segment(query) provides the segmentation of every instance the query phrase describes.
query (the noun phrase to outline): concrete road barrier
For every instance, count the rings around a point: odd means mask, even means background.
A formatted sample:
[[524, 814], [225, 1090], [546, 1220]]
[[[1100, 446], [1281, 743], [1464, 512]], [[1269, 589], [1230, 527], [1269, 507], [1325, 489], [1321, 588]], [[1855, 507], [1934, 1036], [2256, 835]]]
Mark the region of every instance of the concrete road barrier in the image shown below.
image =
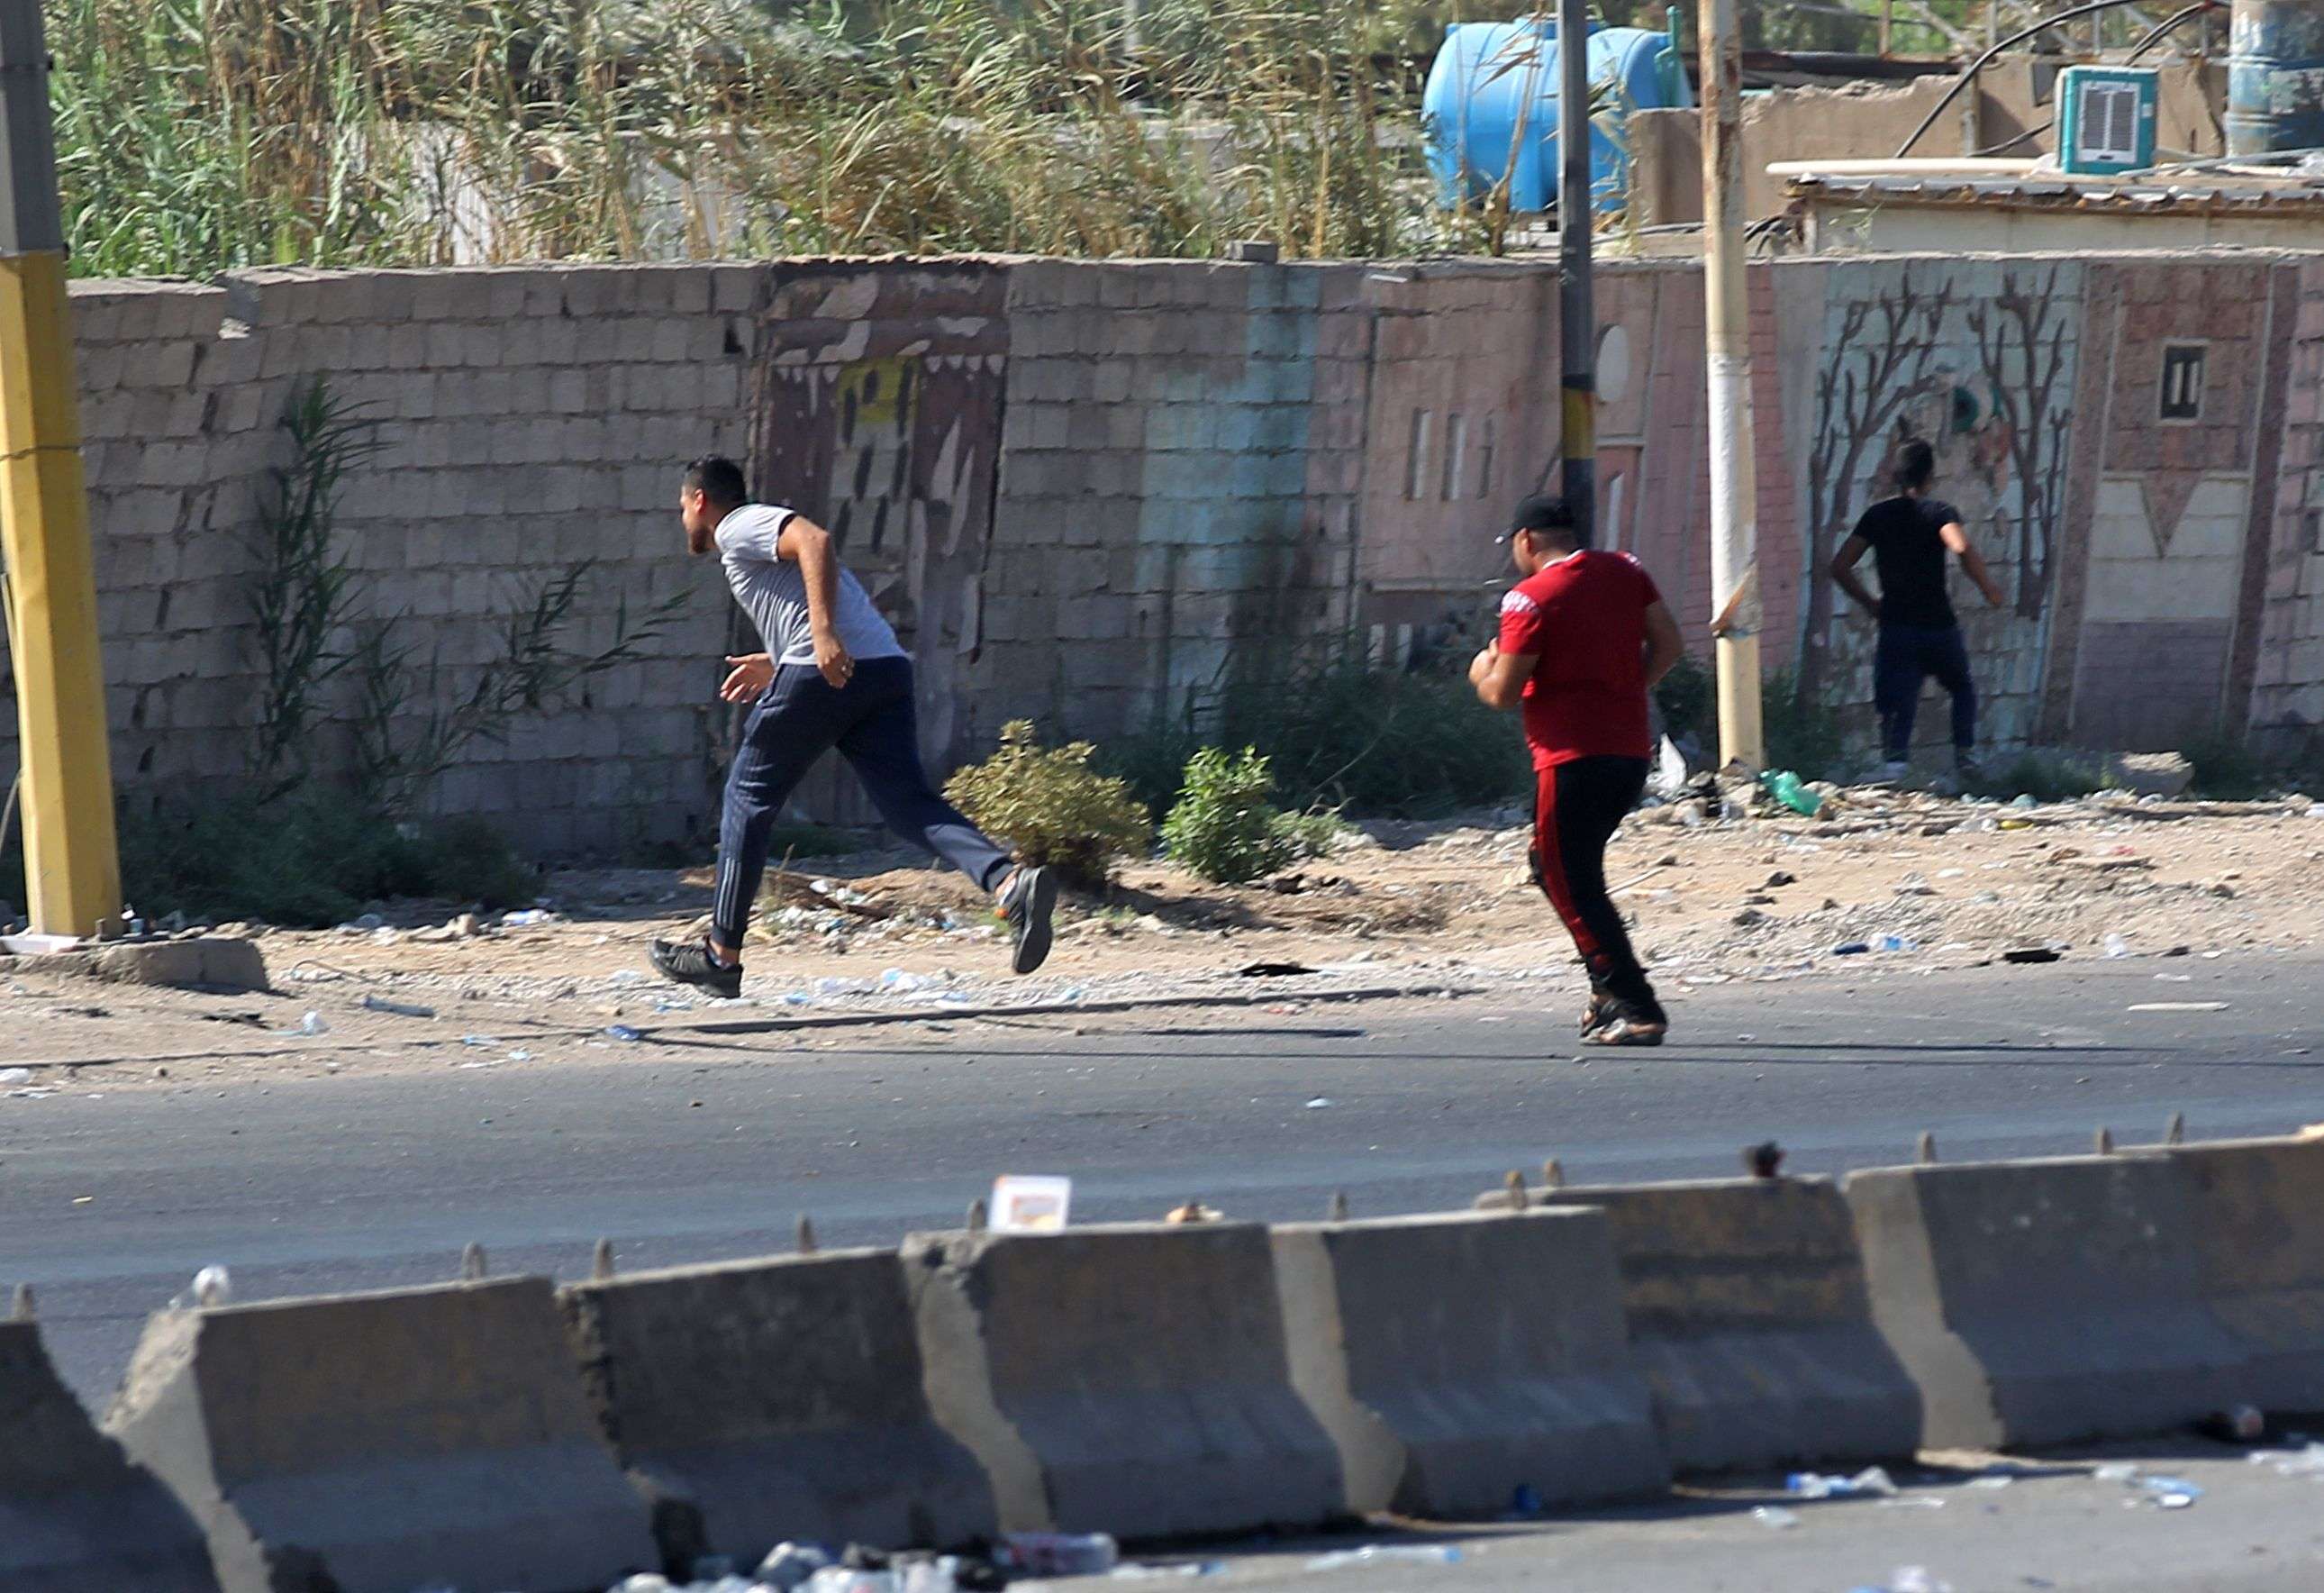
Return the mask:
[[2197, 1236], [2202, 1298], [2244, 1353], [2245, 1364], [2236, 1389], [2240, 1399], [2268, 1411], [2324, 1412], [2324, 1139], [2226, 1142], [2186, 1146], [2162, 1153], [2186, 1175]]
[[1058, 1233], [912, 1236], [902, 1254], [918, 1317], [929, 1397], [940, 1422], [977, 1454], [991, 1481], [1004, 1530], [1103, 1531], [1128, 1540], [1318, 1524], [1345, 1513], [1342, 1477], [1336, 1446], [1293, 1387], [1267, 1228], [1252, 1223], [1077, 1227]]
[[1417, 1216], [1374, 1221], [1277, 1226], [1272, 1237], [1295, 1385], [1338, 1444], [1351, 1508], [1442, 1518], [1497, 1515], [1510, 1509], [1521, 1488], [1553, 1505], [1659, 1493], [1670, 1481], [1669, 1466], [1655, 1433], [1646, 1388], [1626, 1338], [1611, 1236], [1605, 1217], [1594, 1209]]
[[217, 1580], [226, 1593], [400, 1593], [444, 1585], [485, 1593], [560, 1593], [607, 1587], [628, 1572], [659, 1566], [644, 1505], [596, 1433], [547, 1279], [516, 1279], [163, 1313], [150, 1321], [106, 1425], [133, 1458], [160, 1476], [206, 1524]]
[[1821, 1177], [1562, 1188], [1535, 1196], [1551, 1205], [1599, 1207], [1607, 1213], [1620, 1273], [1623, 1311], [1672, 1463], [1681, 1472], [1712, 1471], [1810, 1461], [1869, 1460], [1912, 1455], [1921, 1439], [1921, 1400], [1904, 1366], [1875, 1326], [1854, 1227], [1837, 1185]]
[[202, 1530], [185, 1508], [151, 1473], [131, 1464], [116, 1443], [100, 1434], [87, 1413], [57, 1377], [32, 1321], [0, 1321], [0, 1588], [44, 1593], [217, 1593]]
[[997, 1530], [991, 1487], [973, 1454], [936, 1425], [924, 1389], [913, 1315], [896, 1252], [861, 1250], [632, 1274], [567, 1287], [561, 1297], [586, 1389], [620, 1459], [650, 1501], [665, 1560], [682, 1567], [701, 1552], [723, 1553], [746, 1568], [783, 1539], [899, 1547], [953, 1547]]
[[1928, 1166], [1854, 1172], [1842, 1182], [1862, 1246], [1876, 1320], [1921, 1389], [1926, 1445], [1990, 1448], [2144, 1435], [2174, 1430], [2238, 1399], [2246, 1354], [2204, 1301], [2201, 1250], [2209, 1240], [2196, 1223], [2185, 1168], [2163, 1155], [2114, 1155], [1994, 1163]]

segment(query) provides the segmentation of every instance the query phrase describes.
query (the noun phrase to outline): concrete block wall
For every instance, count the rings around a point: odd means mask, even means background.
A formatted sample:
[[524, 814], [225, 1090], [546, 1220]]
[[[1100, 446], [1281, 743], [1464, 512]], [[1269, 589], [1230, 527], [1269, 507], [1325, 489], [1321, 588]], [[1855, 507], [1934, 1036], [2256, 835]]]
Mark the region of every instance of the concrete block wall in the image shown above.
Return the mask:
[[[219, 283], [84, 282], [74, 292], [115, 763], [134, 801], [243, 779], [263, 684], [248, 613], [260, 508], [290, 456], [284, 406], [310, 380], [375, 422], [380, 449], [348, 472], [336, 526], [368, 623], [388, 622], [423, 669], [397, 727], [410, 736], [459, 700], [504, 647], [507, 619], [563, 569], [593, 563], [568, 645], [603, 648], [615, 616], [686, 593], [687, 616], [633, 662], [467, 749], [430, 793], [435, 808], [495, 818], [546, 855], [707, 831], [734, 716], [714, 699], [720, 655], [747, 642], [713, 562], [682, 557], [674, 506], [677, 466], [707, 449], [747, 457], [761, 488], [830, 523], [921, 662], [923, 754], [939, 772], [984, 752], [1007, 719], [1034, 717], [1052, 736], [1134, 733], [1226, 679], [1354, 633], [1389, 662], [1474, 644], [1505, 570], [1490, 537], [1512, 500], [1557, 478], [1556, 281], [1549, 261], [1276, 264], [993, 259], [233, 274]], [[1923, 436], [2013, 600], [2002, 613], [1963, 608], [1989, 709], [1987, 743], [2195, 734], [2209, 716], [2289, 748], [2324, 716], [2324, 616], [2312, 591], [2324, 456], [2324, 280], [2314, 263], [2271, 257], [2029, 258], [1792, 261], [1754, 267], [1758, 515], [1767, 668], [1800, 665], [1868, 726], [1863, 639], [1832, 613], [1814, 570], [1881, 485], [1877, 467], [1899, 436]], [[1600, 280], [1600, 518], [1610, 543], [1643, 559], [1705, 657], [1709, 562], [1699, 278], [1668, 263], [1610, 264]], [[2208, 626], [2163, 684], [2186, 711], [2163, 727], [2126, 718], [2111, 661], [2167, 617]], [[866, 820], [851, 782], [827, 771], [799, 793], [798, 817]], [[2166, 370], [2193, 349], [2204, 359], [2195, 424], [2159, 412]], [[348, 767], [348, 727], [335, 721], [312, 738], [318, 774]], [[2211, 577], [2200, 616], [2124, 595], [2183, 593]]]
[[[714, 566], [684, 559], [675, 514], [675, 464], [706, 449], [744, 450], [750, 369], [764, 273], [752, 267], [686, 266], [332, 273], [275, 270], [232, 275], [222, 286], [115, 282], [75, 285], [85, 437], [117, 776], [135, 799], [231, 785], [244, 774], [264, 680], [249, 608], [261, 505], [292, 451], [281, 421], [295, 393], [314, 379], [373, 428], [380, 449], [348, 471], [337, 519], [337, 544], [355, 571], [356, 619], [389, 623], [420, 670], [398, 730], [407, 737], [460, 699], [503, 646], [506, 621], [564, 570], [593, 563], [563, 644], [584, 653], [609, 645], [622, 606], [633, 616], [679, 592], [688, 607], [642, 660], [595, 678], [549, 712], [512, 724], [507, 739], [474, 742], [432, 792], [437, 808], [493, 816], [548, 853], [685, 833], [714, 816], [710, 671], [724, 641], [725, 599]], [[318, 773], [343, 770], [349, 749], [345, 725], [331, 725], [313, 748]]]

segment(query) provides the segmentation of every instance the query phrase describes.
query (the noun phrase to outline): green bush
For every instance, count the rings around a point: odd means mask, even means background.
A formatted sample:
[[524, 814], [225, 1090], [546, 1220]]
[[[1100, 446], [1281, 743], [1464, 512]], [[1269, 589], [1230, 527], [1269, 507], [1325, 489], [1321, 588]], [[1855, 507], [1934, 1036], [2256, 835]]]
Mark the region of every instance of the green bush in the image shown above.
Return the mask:
[[1654, 690], [1653, 697], [1662, 718], [1665, 733], [1674, 740], [1681, 740], [1711, 727], [1714, 686], [1711, 671], [1691, 655], [1683, 656]]
[[1070, 882], [1091, 887], [1102, 886], [1117, 860], [1143, 855], [1152, 841], [1151, 811], [1132, 795], [1127, 783], [1090, 767], [1094, 747], [1084, 741], [1047, 750], [1038, 746], [1032, 723], [1019, 719], [1004, 727], [998, 752], [983, 763], [958, 770], [946, 783], [945, 793], [980, 829], [1010, 847], [1023, 861], [1054, 866]]
[[2007, 764], [1987, 768], [1966, 784], [1968, 794], [2006, 800], [2027, 794], [2043, 802], [2072, 800], [2107, 788], [2113, 783], [2101, 761], [2060, 749], [2031, 748], [2015, 755]]
[[[540, 872], [515, 856], [504, 836], [484, 820], [466, 818], [401, 825], [341, 792], [309, 792], [267, 802], [245, 797], [163, 803], [152, 809], [124, 810], [119, 829], [124, 899], [149, 920], [180, 912], [191, 920], [261, 922], [289, 927], [327, 927], [354, 917], [366, 902], [403, 897], [432, 898], [495, 909], [528, 902], [540, 891]], [[13, 857], [9, 885], [21, 880], [21, 861]]]
[[2190, 794], [2218, 800], [2249, 800], [2263, 796], [2279, 786], [2264, 762], [2243, 742], [2219, 732], [2190, 742], [2180, 750], [2193, 769]]
[[1839, 714], [1826, 703], [1802, 698], [1796, 675], [1787, 669], [1768, 676], [1763, 688], [1762, 730], [1767, 769], [1795, 772], [1803, 782], [1829, 778], [1844, 758], [1848, 746]]
[[1185, 767], [1182, 793], [1164, 821], [1161, 833], [1168, 857], [1200, 877], [1219, 884], [1243, 884], [1276, 872], [1300, 854], [1301, 844], [1312, 836], [1301, 818], [1277, 810], [1269, 801], [1276, 783], [1267, 758], [1250, 746], [1231, 756], [1222, 749], [1208, 746], [1195, 753]]
[[1509, 801], [1532, 790], [1530, 764], [1516, 718], [1481, 705], [1462, 672], [1378, 671], [1357, 647], [1335, 644], [1323, 652], [1302, 653], [1187, 697], [1177, 714], [1106, 748], [1103, 764], [1157, 809], [1167, 809], [1177, 794], [1187, 761], [1203, 746], [1251, 747], [1267, 759], [1284, 802], [1296, 810], [1327, 809], [1369, 816], [1425, 818]]

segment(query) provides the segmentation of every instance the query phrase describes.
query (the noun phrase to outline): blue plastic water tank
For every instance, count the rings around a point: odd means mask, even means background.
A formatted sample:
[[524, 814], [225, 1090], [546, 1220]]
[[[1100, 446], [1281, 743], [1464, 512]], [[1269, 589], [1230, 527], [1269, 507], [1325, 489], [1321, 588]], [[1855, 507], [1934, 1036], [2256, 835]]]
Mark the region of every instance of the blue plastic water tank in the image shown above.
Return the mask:
[[[1427, 157], [1445, 205], [1482, 198], [1500, 181], [1516, 149], [1509, 202], [1516, 212], [1539, 212], [1554, 206], [1558, 188], [1559, 42], [1554, 20], [1530, 19], [1515, 22], [1451, 24], [1430, 73], [1424, 94]], [[1611, 84], [1612, 92], [1591, 133], [1591, 183], [1598, 209], [1620, 209], [1625, 199], [1629, 155], [1624, 124], [1630, 108], [1684, 107], [1693, 103], [1687, 80], [1665, 33], [1592, 23], [1585, 58], [1592, 84]]]

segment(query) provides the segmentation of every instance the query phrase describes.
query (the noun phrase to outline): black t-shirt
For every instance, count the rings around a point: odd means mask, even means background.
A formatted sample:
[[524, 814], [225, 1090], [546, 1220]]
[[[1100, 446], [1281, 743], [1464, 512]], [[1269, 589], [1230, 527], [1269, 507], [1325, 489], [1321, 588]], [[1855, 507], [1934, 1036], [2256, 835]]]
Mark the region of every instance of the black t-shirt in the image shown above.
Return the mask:
[[1874, 505], [1863, 514], [1853, 531], [1873, 549], [1880, 589], [1879, 618], [1882, 624], [1932, 628], [1950, 627], [1958, 623], [1947, 593], [1947, 551], [1940, 534], [1942, 526], [1960, 521], [1955, 506], [1936, 499], [1897, 496]]

